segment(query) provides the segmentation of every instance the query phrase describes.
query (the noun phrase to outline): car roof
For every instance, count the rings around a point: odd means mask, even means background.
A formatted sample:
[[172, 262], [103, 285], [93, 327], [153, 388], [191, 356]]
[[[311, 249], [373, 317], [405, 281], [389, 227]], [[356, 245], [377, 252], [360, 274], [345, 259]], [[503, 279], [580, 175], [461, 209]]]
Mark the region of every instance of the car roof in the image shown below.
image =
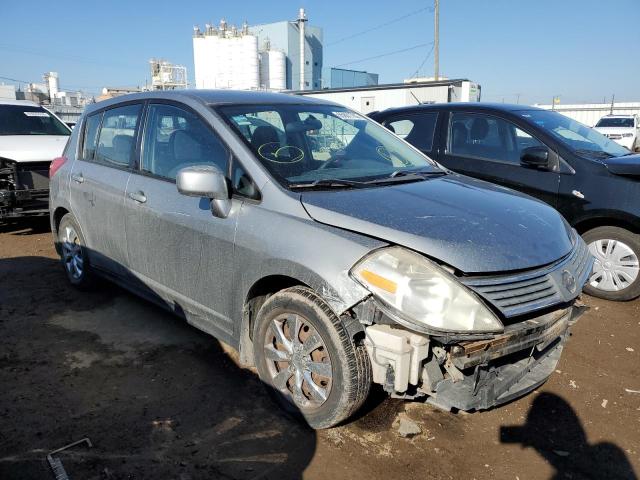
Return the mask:
[[240, 104], [307, 104], [338, 105], [333, 102], [302, 96], [281, 93], [261, 91], [186, 89], [184, 90], [143, 92], [124, 95], [96, 103], [87, 108], [87, 112], [129, 101], [154, 99], [158, 99], [182, 101], [186, 99], [194, 99], [203, 103], [211, 105]]
[[452, 102], [450, 103], [441, 103], [414, 105], [389, 109], [379, 112], [375, 112], [375, 115], [386, 115], [394, 113], [404, 113], [414, 111], [443, 110], [452, 110], [503, 111], [511, 112], [516, 111], [543, 110], [539, 108], [521, 104], [494, 103], [488, 102]]
[[1, 99], [0, 99], [0, 105], [15, 105], [30, 106], [34, 106], [36, 107], [41, 106], [37, 103], [32, 101], [26, 100]]

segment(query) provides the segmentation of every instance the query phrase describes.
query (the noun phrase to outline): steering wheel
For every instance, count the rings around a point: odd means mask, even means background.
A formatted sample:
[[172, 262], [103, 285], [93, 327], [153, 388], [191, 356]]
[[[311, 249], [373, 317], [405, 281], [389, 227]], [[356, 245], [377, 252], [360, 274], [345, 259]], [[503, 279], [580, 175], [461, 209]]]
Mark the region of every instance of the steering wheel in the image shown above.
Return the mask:
[[345, 160], [346, 156], [346, 154], [343, 149], [342, 149], [335, 151], [335, 156], [334, 156], [321, 165], [317, 170], [323, 170], [330, 167], [331, 165], [336, 164], [343, 160]]

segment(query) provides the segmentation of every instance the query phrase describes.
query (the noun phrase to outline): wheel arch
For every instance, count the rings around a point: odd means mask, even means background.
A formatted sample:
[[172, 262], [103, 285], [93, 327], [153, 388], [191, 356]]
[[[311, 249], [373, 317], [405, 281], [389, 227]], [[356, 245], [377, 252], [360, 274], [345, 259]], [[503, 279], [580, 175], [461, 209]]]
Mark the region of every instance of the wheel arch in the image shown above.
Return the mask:
[[303, 286], [308, 288], [312, 288], [309, 284], [296, 277], [280, 274], [271, 274], [262, 277], [255, 281], [248, 290], [244, 300], [240, 333], [239, 346], [240, 361], [242, 365], [249, 366], [253, 366], [254, 362], [253, 345], [253, 330], [256, 316], [264, 302], [272, 295], [287, 288], [295, 286]]
[[70, 213], [69, 210], [64, 207], [58, 206], [53, 212], [51, 218], [51, 227], [52, 233], [54, 240], [54, 245], [56, 250], [58, 254], [61, 254], [61, 250], [58, 241], [58, 236], [59, 226], [63, 217], [67, 214]]
[[574, 223], [573, 227], [582, 235], [588, 231], [598, 227], [602, 227], [609, 226], [622, 228], [636, 234], [640, 234], [640, 220], [633, 219], [623, 215], [609, 215], [595, 216], [582, 219]]

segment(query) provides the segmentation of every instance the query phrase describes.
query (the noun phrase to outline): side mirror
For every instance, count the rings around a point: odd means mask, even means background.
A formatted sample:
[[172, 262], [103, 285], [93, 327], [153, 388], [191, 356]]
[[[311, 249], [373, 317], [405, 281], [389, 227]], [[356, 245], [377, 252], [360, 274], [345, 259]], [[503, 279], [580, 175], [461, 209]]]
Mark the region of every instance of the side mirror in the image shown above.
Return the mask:
[[227, 184], [227, 179], [217, 166], [209, 165], [197, 165], [184, 168], [178, 171], [176, 178], [176, 187], [181, 194], [188, 196], [209, 198], [212, 212], [215, 216], [223, 218], [227, 217], [231, 208], [231, 201]]
[[538, 146], [533, 147], [528, 147], [523, 150], [521, 156], [521, 165], [532, 168], [545, 169], [549, 169], [549, 151], [546, 147]]

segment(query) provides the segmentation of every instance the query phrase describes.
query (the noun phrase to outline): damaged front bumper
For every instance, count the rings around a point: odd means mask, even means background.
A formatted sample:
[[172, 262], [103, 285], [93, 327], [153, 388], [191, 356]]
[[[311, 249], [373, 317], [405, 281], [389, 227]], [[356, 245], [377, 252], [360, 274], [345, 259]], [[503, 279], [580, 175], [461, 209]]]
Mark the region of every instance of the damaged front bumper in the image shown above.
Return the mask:
[[50, 162], [37, 162], [19, 163], [12, 160], [0, 158], [0, 219], [47, 215], [49, 211], [48, 205], [49, 187], [48, 171]]
[[502, 333], [484, 340], [468, 340], [442, 339], [412, 332], [396, 325], [376, 324], [365, 328], [365, 343], [372, 361], [374, 382], [381, 383], [392, 396], [404, 398], [414, 398], [427, 395], [428, 402], [447, 410], [483, 410], [502, 404], [527, 393], [544, 383], [554, 370], [558, 362], [570, 328], [584, 312], [586, 307], [575, 304], [567, 308], [508, 325]]

